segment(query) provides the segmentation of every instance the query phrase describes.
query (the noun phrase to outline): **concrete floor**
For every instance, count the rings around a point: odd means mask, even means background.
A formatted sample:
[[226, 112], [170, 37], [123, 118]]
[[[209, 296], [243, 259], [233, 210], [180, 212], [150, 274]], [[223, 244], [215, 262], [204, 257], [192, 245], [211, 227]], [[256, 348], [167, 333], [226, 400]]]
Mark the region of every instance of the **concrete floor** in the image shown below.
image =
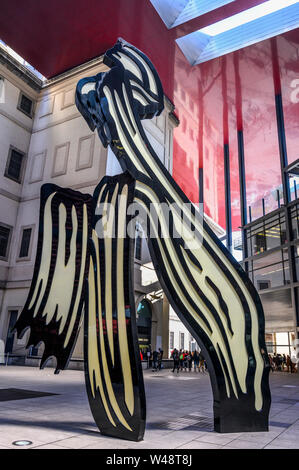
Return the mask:
[[251, 433], [219, 434], [212, 431], [212, 394], [208, 375], [203, 375], [192, 372], [182, 372], [177, 376], [167, 369], [154, 373], [150, 370], [144, 371], [147, 400], [147, 423], [144, 441], [137, 443], [104, 437], [97, 430], [90, 411], [85, 391], [84, 374], [80, 371], [66, 370], [55, 376], [49, 367], [42, 371], [36, 368], [12, 366], [0, 366], [0, 388], [15, 388], [57, 393], [58, 395], [20, 400], [0, 402], [0, 449], [17, 448], [11, 442], [25, 439], [34, 442], [25, 448], [51, 449], [141, 449], [145, 448], [156, 449], [258, 449], [299, 449], [299, 374], [289, 374], [282, 372], [271, 373], [272, 404], [270, 418], [270, 432]]

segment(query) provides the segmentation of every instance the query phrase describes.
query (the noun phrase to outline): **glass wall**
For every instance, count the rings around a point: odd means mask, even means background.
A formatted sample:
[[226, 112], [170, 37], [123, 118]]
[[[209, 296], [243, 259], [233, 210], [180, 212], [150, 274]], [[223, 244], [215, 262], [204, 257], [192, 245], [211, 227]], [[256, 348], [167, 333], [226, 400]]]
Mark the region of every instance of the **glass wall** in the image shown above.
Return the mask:
[[278, 207], [277, 192], [281, 187], [281, 179], [280, 158], [277, 134], [277, 126], [275, 102], [275, 94], [273, 76], [273, 68], [270, 41], [265, 41], [239, 51], [239, 70], [242, 101], [241, 100], [243, 126], [245, 165], [247, 208], [251, 207], [251, 211], [247, 215], [248, 220], [254, 220], [270, 212]]
[[293, 332], [278, 332], [276, 333], [271, 333], [266, 334], [266, 341], [267, 349], [268, 353], [273, 354], [287, 355], [292, 356], [294, 352], [293, 343], [295, 337]]
[[288, 162], [289, 164], [298, 159], [299, 157], [298, 147], [299, 125], [299, 64], [298, 60], [299, 40], [298, 30], [295, 30], [279, 36], [275, 39], [277, 46], [281, 82], [281, 89], [284, 115], [286, 142], [287, 146]]
[[202, 99], [201, 105], [203, 109], [203, 159], [204, 181], [204, 211], [209, 216], [219, 225], [225, 229], [225, 194], [224, 171], [224, 148], [223, 125], [223, 77], [222, 58], [220, 58], [201, 65], [201, 73]]
[[291, 295], [291, 289], [280, 289], [269, 292], [265, 291], [259, 291], [261, 300], [263, 305], [266, 321], [266, 332], [278, 332], [282, 330], [286, 330], [290, 331], [294, 330], [294, 324], [293, 309]]

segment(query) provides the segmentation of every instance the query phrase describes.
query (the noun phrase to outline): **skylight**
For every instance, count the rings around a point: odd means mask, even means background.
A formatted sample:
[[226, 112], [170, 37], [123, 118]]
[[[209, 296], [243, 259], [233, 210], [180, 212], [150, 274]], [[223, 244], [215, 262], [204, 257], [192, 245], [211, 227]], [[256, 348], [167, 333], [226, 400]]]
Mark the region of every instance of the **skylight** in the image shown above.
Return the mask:
[[150, 0], [152, 4], [168, 28], [173, 28], [181, 24], [228, 4], [237, 1], [235, 0]]
[[291, 5], [298, 3], [298, 0], [268, 0], [268, 1], [232, 16], [211, 25], [201, 29], [200, 32], [201, 32], [210, 36], [215, 36], [219, 34], [223, 33], [232, 29], [263, 17], [265, 16], [283, 9]]
[[183, 53], [192, 65], [196, 65], [267, 39], [294, 29], [299, 27], [299, 4], [298, 0], [267, 0], [269, 1], [208, 26], [176, 40]]

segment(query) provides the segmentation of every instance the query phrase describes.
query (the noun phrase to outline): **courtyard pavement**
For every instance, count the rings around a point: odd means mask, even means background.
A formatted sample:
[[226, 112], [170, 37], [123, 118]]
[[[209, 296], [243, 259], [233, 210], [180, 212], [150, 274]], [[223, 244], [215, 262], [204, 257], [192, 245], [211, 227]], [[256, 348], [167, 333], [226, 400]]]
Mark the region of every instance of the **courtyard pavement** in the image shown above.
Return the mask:
[[251, 433], [217, 434], [213, 430], [212, 394], [208, 374], [181, 372], [178, 376], [167, 369], [158, 372], [144, 371], [147, 402], [147, 422], [144, 440], [138, 443], [110, 438], [102, 436], [95, 425], [89, 407], [84, 382], [84, 372], [69, 370], [63, 371], [58, 375], [53, 375], [53, 369], [47, 368], [42, 371], [36, 368], [12, 366], [0, 366], [0, 389], [11, 388], [56, 393], [56, 395], [0, 402], [0, 449], [17, 448], [12, 442], [19, 440], [30, 440], [33, 444], [23, 448], [46, 449], [261, 449], [299, 449], [299, 374], [290, 374], [283, 372], [271, 373], [270, 378], [272, 401], [269, 432]]

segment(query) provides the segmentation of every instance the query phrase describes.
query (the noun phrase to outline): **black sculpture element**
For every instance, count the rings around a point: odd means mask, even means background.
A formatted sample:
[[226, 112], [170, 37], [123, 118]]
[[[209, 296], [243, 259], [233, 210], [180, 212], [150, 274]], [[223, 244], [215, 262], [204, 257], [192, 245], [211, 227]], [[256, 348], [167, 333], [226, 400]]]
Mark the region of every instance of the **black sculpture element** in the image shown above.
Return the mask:
[[43, 341], [45, 347], [41, 363], [41, 369], [45, 366], [47, 361], [54, 355], [57, 360], [56, 373], [67, 366], [77, 339], [84, 303], [84, 293], [83, 288], [89, 265], [87, 246], [91, 228], [92, 212], [92, 196], [68, 189], [64, 189], [52, 184], [46, 184], [41, 187], [39, 229], [37, 250], [33, 277], [28, 297], [20, 316], [15, 325], [17, 335], [20, 339], [30, 327], [30, 335], [27, 341], [27, 345], [37, 345]]
[[[145, 134], [140, 120], [158, 115], [163, 109], [163, 90], [158, 74], [147, 57], [137, 49], [121, 39], [104, 55], [104, 63], [110, 67], [110, 71], [79, 81], [76, 92], [76, 104], [91, 129], [97, 131], [104, 146], [110, 145], [125, 173], [114, 177], [105, 177], [96, 189], [93, 197], [46, 184], [42, 190], [38, 249], [34, 275], [28, 299], [16, 326], [19, 337], [26, 327], [31, 327], [29, 345], [44, 341], [46, 346], [41, 367], [50, 356], [57, 356], [57, 371], [67, 365], [78, 331], [83, 304], [85, 312], [85, 371], [89, 402], [96, 422], [103, 434], [134, 440], [142, 440], [145, 424], [145, 399], [136, 328], [133, 282], [133, 243], [126, 231], [122, 237], [120, 231], [131, 221], [126, 209], [133, 201], [138, 204], [139, 216], [146, 230], [150, 252], [159, 280], [171, 305], [199, 344], [207, 361], [214, 397], [214, 415], [215, 431], [222, 432], [262, 431], [268, 430], [268, 417], [271, 399], [268, 381], [269, 365], [264, 336], [264, 317], [261, 302], [254, 287], [241, 267], [217, 238], [159, 160]], [[117, 228], [115, 237], [108, 232], [113, 226]], [[112, 202], [113, 212], [107, 209], [108, 202]], [[62, 296], [63, 289], [72, 295]], [[100, 204], [105, 212], [99, 214]]]
[[146, 405], [143, 379], [137, 334], [134, 294], [134, 238], [128, 237], [127, 228], [131, 218], [127, 213], [127, 208], [133, 202], [135, 181], [129, 174], [124, 173], [114, 177], [104, 177], [96, 189], [93, 197], [97, 208], [102, 208], [101, 215], [97, 209], [94, 214], [92, 234], [89, 247], [91, 256], [86, 295], [85, 324], [85, 342], [84, 347], [86, 384], [90, 406], [96, 423], [103, 434], [136, 441], [143, 439], [145, 425]]
[[[78, 82], [76, 98], [78, 108], [92, 129], [97, 129], [103, 144], [110, 145], [124, 171], [128, 171], [136, 181], [135, 201], [139, 204], [147, 230], [150, 253], [160, 282], [173, 308], [200, 345], [207, 360], [214, 396], [214, 412], [215, 430], [220, 432], [263, 431], [268, 429], [268, 418], [270, 403], [270, 392], [268, 383], [269, 365], [264, 336], [264, 315], [260, 299], [253, 285], [239, 264], [218, 239], [173, 179], [153, 150], [140, 121], [158, 114], [163, 110], [163, 90], [157, 72], [146, 56], [125, 41], [119, 40], [117, 44], [105, 54], [104, 63], [110, 67], [110, 71]], [[150, 210], [155, 204], [169, 206], [169, 212]]]

